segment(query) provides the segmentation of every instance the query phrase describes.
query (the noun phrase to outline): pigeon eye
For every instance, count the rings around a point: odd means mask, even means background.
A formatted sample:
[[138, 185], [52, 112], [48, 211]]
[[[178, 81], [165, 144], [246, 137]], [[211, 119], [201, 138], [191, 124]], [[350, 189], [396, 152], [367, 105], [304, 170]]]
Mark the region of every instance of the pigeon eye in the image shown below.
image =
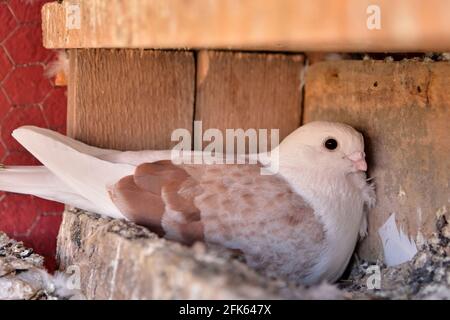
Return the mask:
[[324, 143], [325, 148], [329, 150], [334, 150], [338, 147], [338, 143], [335, 139], [331, 138], [328, 138]]

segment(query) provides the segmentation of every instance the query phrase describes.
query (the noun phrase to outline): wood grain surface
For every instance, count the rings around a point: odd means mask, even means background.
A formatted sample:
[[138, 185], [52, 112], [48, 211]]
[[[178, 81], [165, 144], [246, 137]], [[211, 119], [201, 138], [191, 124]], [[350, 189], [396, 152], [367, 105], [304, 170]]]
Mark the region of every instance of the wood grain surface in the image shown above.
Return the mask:
[[202, 121], [204, 131], [210, 128], [216, 128], [225, 132], [226, 128], [259, 129], [280, 129], [280, 141], [299, 126], [301, 121], [301, 102], [302, 98], [301, 79], [303, 67], [303, 55], [279, 54], [247, 53], [218, 51], [199, 51], [197, 58], [197, 77], [196, 96], [195, 119]]
[[[394, 51], [450, 51], [450, 45], [450, 1], [444, 0], [310, 0], [242, 0], [238, 1], [222, 0], [207, 1], [203, 0], [67, 0], [62, 3], [55, 2], [46, 4], [42, 11], [44, 45], [48, 48], [160, 48], [229, 49], [279, 51], [335, 51], [377, 52]], [[374, 29], [367, 26], [377, 18], [379, 25]]]
[[68, 133], [75, 138], [95, 146], [128, 150], [151, 149], [166, 149], [173, 145], [170, 141], [172, 130], [179, 128], [192, 129], [195, 85], [195, 65], [193, 53], [184, 51], [122, 50], [97, 49], [93, 50], [70, 50], [70, 74], [68, 96]]

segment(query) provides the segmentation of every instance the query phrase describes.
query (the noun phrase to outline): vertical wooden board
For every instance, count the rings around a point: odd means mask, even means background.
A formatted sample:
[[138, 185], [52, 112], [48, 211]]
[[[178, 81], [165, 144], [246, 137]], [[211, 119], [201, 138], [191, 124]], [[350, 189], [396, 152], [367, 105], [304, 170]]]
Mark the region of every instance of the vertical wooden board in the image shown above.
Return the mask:
[[304, 122], [319, 120], [341, 121], [353, 126], [365, 135], [369, 169], [368, 175], [376, 180], [377, 206], [369, 213], [369, 236], [363, 243], [360, 249], [362, 256], [371, 259], [381, 258], [382, 248], [378, 230], [391, 213], [396, 213], [397, 225], [416, 241], [428, 236], [435, 231], [436, 213], [447, 211], [449, 206], [450, 184], [450, 94], [448, 88], [450, 81], [450, 64], [446, 62], [434, 62], [426, 63], [414, 61], [393, 62], [373, 61], [340, 61], [317, 63], [310, 68], [306, 77], [304, 115]]
[[193, 53], [185, 51], [121, 50], [99, 49], [77, 50], [70, 51], [69, 107], [68, 114], [68, 133], [77, 139], [95, 146], [126, 150], [153, 149], [166, 149], [173, 145], [170, 141], [172, 130], [179, 128], [192, 129], [195, 86], [195, 63]]
[[301, 75], [303, 68], [303, 55], [248, 53], [212, 51], [199, 51], [197, 61], [197, 78], [195, 119], [202, 121], [203, 131], [209, 128], [221, 129], [225, 136], [225, 129], [280, 129], [280, 140], [300, 125], [302, 92], [301, 85]]

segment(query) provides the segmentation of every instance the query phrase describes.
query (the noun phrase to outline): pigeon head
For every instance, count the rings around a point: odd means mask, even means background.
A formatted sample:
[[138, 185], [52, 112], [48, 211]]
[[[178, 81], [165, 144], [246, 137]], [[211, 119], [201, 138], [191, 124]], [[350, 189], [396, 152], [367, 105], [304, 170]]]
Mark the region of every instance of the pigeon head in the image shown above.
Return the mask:
[[282, 141], [280, 145], [280, 161], [286, 165], [306, 165], [310, 168], [314, 167], [321, 170], [333, 170], [339, 173], [349, 173], [367, 170], [367, 165], [365, 159], [363, 135], [347, 124], [322, 121], [317, 121], [308, 123], [297, 129]]

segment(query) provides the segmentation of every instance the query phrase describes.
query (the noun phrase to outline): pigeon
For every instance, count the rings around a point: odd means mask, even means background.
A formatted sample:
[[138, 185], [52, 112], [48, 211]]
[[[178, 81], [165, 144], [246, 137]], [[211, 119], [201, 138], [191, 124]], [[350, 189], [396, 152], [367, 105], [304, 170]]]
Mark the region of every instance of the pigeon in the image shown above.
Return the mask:
[[[309, 285], [327, 281], [336, 282], [344, 272], [359, 239], [367, 235], [367, 209], [375, 204], [374, 186], [366, 179], [366, 166], [363, 135], [350, 126], [340, 123], [317, 121], [305, 124], [291, 133], [273, 150], [278, 156], [270, 159], [278, 165], [270, 166], [259, 161], [233, 164], [185, 162], [175, 161], [171, 150], [121, 151], [96, 148], [50, 130], [25, 125], [13, 131], [13, 137], [41, 162], [43, 166], [6, 166], [0, 170], [0, 190], [33, 195], [111, 217], [125, 219], [146, 227], [161, 236], [188, 245], [200, 241], [241, 254], [249, 266], [268, 276], [281, 278], [295, 283]], [[278, 168], [270, 174], [262, 174], [262, 168]], [[203, 156], [201, 151], [193, 152], [190, 157]]]

